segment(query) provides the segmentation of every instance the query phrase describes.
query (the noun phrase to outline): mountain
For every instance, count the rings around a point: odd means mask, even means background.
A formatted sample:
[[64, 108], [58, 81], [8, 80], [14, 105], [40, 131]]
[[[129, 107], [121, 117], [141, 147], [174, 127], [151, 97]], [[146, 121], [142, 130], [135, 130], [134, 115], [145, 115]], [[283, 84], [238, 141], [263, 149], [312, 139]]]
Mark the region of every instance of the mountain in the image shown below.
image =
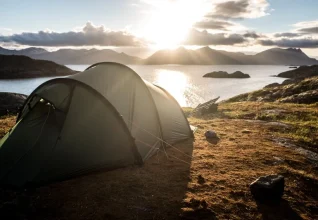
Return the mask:
[[254, 55], [245, 55], [244, 53], [223, 51], [224, 50], [215, 50], [208, 47], [203, 47], [195, 50], [187, 49], [182, 47], [172, 50], [159, 50], [146, 59], [142, 59], [135, 56], [131, 56], [124, 53], [119, 53], [110, 49], [101, 49], [103, 50], [93, 49], [88, 50], [86, 49], [61, 49], [56, 51], [50, 52], [44, 49], [32, 47], [20, 50], [10, 50], [0, 47], [0, 54], [7, 55], [24, 55], [35, 59], [48, 60], [61, 64], [91, 64], [108, 61], [109, 62], [116, 62], [126, 64], [144, 64], [148, 65], [163, 64], [203, 65], [311, 65], [318, 64], [317, 60], [309, 57], [299, 49], [291, 48], [287, 49], [275, 48], [264, 51]]
[[10, 79], [33, 78], [41, 77], [56, 76], [63, 76], [75, 74], [76, 72], [62, 65], [57, 64], [51, 61], [41, 60], [36, 60], [26, 56], [14, 55], [0, 55], [0, 79]]
[[265, 64], [282, 65], [280, 64], [289, 65], [309, 65], [318, 64], [318, 62], [316, 59], [310, 58], [300, 49], [293, 48], [283, 49], [278, 48], [274, 48], [262, 52], [255, 55], [254, 57], [256, 64]]
[[26, 49], [18, 50], [11, 50], [0, 47], [0, 55], [23, 55], [28, 56], [35, 59], [45, 60], [49, 60], [63, 65], [68, 64], [92, 64], [100, 62], [116, 62], [126, 64], [135, 64], [140, 62], [141, 60], [140, 58], [128, 55], [124, 53], [119, 53], [109, 49], [98, 50], [96, 49], [89, 49], [91, 50], [83, 49], [78, 50], [72, 49], [61, 49], [56, 51], [50, 52], [44, 49], [40, 48], [31, 47]]
[[189, 50], [182, 47], [175, 50], [160, 50], [156, 52], [148, 58], [144, 60], [143, 64], [181, 64], [206, 65], [229, 64], [240, 64], [240, 62], [220, 52], [221, 51], [214, 50], [208, 47], [204, 47], [196, 50]]
[[18, 50], [11, 50], [0, 47], [0, 55], [19, 55], [30, 56], [37, 55], [45, 53], [48, 53], [48, 51], [42, 48], [31, 47], [29, 48]]
[[124, 53], [119, 53], [109, 49], [105, 49], [101, 50], [93, 49], [88, 50], [84, 49], [79, 50], [67, 49], [60, 49], [60, 50], [32, 56], [34, 58], [39, 59], [50, 60], [62, 64], [92, 64], [100, 62], [116, 62], [126, 64], [134, 64], [139, 63], [141, 59], [136, 57], [130, 56]]
[[299, 49], [290, 48], [288, 49], [275, 48], [264, 51], [255, 55], [246, 55], [242, 53], [229, 52], [220, 50], [215, 50], [208, 47], [204, 47], [199, 49], [193, 50], [189, 50], [181, 47], [175, 50], [161, 50], [156, 52], [148, 58], [144, 60], [143, 64], [178, 64], [201, 65], [246, 65], [309, 65], [318, 64], [318, 60], [309, 57]]

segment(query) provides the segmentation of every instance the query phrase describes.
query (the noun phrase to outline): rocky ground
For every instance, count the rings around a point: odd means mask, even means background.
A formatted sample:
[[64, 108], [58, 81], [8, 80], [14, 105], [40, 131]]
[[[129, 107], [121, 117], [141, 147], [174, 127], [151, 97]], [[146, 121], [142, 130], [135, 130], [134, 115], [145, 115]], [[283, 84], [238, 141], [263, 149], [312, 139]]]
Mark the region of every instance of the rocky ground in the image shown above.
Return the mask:
[[[30, 192], [23, 192], [1, 191], [0, 202], [0, 217], [23, 219], [175, 219], [179, 218], [184, 219], [318, 219], [318, 183], [317, 148], [309, 143], [317, 141], [318, 110], [317, 105], [277, 104], [273, 103], [248, 102], [219, 104], [219, 112], [198, 117], [189, 117], [190, 123], [198, 127], [194, 142], [181, 143], [175, 146], [192, 157], [185, 156], [172, 148], [167, 149], [168, 159], [162, 151], [154, 156], [141, 167], [128, 167], [108, 172], [103, 172], [49, 185]], [[255, 201], [249, 190], [249, 184], [260, 176], [274, 173], [284, 175], [286, 184], [285, 191], [282, 201], [276, 204], [263, 204]], [[14, 116], [0, 118], [0, 127], [8, 129], [14, 124]], [[214, 130], [220, 138], [212, 140], [206, 140], [203, 133], [207, 130]], [[295, 119], [291, 115], [301, 115], [300, 119]], [[192, 109], [187, 109], [188, 114]], [[300, 148], [308, 151], [301, 151]]]
[[318, 76], [314, 77], [308, 78], [302, 80], [294, 79], [286, 82], [282, 84], [277, 84], [277, 83], [269, 85], [262, 89], [249, 93], [239, 95], [229, 99], [227, 102], [233, 102], [252, 101], [269, 102], [290, 103], [294, 103], [309, 104], [318, 102]]
[[284, 72], [277, 75], [279, 77], [289, 78], [281, 84], [275, 83], [265, 86], [263, 89], [252, 92], [239, 95], [229, 99], [225, 102], [257, 101], [264, 102], [296, 103], [305, 104], [309, 104], [318, 102], [318, 65], [311, 66], [302, 66], [296, 69]]
[[289, 78], [293, 78], [302, 79], [310, 77], [318, 76], [318, 65], [313, 65], [311, 66], [301, 66], [298, 68], [297, 69], [284, 72], [277, 75], [279, 77]]

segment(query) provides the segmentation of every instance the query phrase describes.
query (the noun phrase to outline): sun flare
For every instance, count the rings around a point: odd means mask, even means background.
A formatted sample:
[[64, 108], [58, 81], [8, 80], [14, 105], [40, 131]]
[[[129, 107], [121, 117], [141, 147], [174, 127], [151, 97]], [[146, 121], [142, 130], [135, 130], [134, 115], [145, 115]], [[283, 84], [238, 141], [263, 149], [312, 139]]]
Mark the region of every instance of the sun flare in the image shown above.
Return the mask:
[[144, 36], [152, 42], [156, 47], [161, 48], [173, 48], [178, 46], [185, 38], [189, 30], [194, 23], [202, 18], [206, 10], [203, 3], [199, 0], [194, 1], [192, 0], [184, 0], [182, 1], [164, 1], [157, 6], [144, 30]]

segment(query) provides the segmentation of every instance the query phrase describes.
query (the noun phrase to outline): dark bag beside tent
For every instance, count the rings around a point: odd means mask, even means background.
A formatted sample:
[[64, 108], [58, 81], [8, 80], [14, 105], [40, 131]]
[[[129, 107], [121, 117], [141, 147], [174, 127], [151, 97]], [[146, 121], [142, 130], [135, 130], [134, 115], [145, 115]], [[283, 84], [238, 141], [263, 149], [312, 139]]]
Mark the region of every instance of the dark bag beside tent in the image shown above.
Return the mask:
[[29, 96], [17, 118], [17, 123], [7, 135], [0, 141], [0, 185], [6, 185], [18, 187], [23, 187], [27, 185], [38, 185], [59, 180], [67, 179], [101, 169], [112, 169], [137, 163], [141, 163], [155, 153], [162, 144], [162, 140], [170, 144], [193, 137], [189, 124], [176, 100], [165, 90], [144, 80], [131, 69], [126, 66], [115, 63], [99, 63], [88, 68], [84, 71], [72, 76], [64, 78], [58, 78], [48, 81], [41, 85]]

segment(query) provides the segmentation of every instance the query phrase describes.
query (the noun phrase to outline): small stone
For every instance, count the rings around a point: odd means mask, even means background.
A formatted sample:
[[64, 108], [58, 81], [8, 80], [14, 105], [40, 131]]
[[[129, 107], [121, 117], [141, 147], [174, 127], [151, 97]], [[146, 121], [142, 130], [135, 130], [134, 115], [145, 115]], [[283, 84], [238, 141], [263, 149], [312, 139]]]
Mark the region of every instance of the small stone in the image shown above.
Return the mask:
[[263, 176], [259, 178], [250, 184], [250, 189], [252, 194], [256, 200], [265, 201], [276, 201], [280, 200], [283, 195], [284, 191], [284, 186], [285, 180], [284, 182], [284, 177], [280, 175], [269, 175], [267, 176]]
[[242, 133], [247, 134], [251, 133], [251, 131], [249, 130], [243, 130]]
[[198, 177], [198, 181], [196, 181], [200, 184], [204, 184], [206, 182], [204, 178], [204, 177], [201, 176], [203, 175], [199, 175]]
[[211, 130], [209, 130], [205, 132], [205, 137], [208, 138], [217, 138], [217, 134], [213, 131]]

